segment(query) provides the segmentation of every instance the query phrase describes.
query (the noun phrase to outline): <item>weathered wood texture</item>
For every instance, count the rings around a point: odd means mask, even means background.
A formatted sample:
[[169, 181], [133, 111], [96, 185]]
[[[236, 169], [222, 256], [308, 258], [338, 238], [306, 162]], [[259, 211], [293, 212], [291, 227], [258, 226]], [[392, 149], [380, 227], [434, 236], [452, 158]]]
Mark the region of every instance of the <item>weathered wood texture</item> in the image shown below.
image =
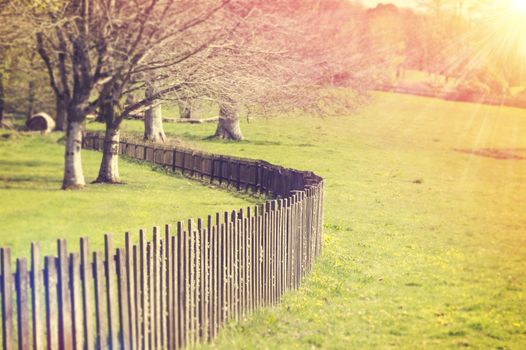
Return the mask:
[[[208, 216], [206, 220], [178, 222], [173, 232], [167, 224], [163, 233], [155, 226], [151, 232], [140, 230], [137, 238], [126, 232], [124, 247], [114, 247], [110, 235], [106, 235], [104, 252], [90, 253], [88, 238], [81, 238], [79, 253], [68, 254], [65, 240], [58, 240], [57, 256], [41, 257], [38, 243], [31, 244], [31, 260], [29, 264], [23, 259], [12, 260], [8, 247], [0, 250], [0, 298], [2, 313], [2, 349], [176, 349], [213, 339], [221, 326], [232, 319], [239, 320], [257, 308], [277, 304], [285, 291], [298, 288], [302, 279], [311, 269], [322, 248], [323, 200], [323, 179], [310, 172], [287, 169], [264, 162], [196, 152], [185, 149], [161, 147], [151, 144], [135, 144], [121, 141], [120, 155], [158, 164], [191, 177], [239, 190], [267, 195], [268, 201], [262, 205]], [[85, 135], [83, 148], [100, 150], [104, 142], [100, 135]]]

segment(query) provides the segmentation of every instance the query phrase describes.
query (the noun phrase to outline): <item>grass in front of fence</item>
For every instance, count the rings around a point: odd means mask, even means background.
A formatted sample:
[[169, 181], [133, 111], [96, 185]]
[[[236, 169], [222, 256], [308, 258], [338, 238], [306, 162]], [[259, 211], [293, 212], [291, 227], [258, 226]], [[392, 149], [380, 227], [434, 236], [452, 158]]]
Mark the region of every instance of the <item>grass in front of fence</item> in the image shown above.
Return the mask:
[[258, 199], [209, 187], [184, 177], [152, 170], [152, 166], [132, 161], [120, 161], [121, 178], [127, 185], [112, 185], [90, 184], [96, 177], [102, 153], [93, 151], [82, 151], [87, 187], [81, 191], [60, 191], [63, 169], [63, 144], [56, 142], [60, 135], [54, 134], [47, 136], [21, 134], [17, 136], [5, 131], [0, 136], [0, 246], [12, 248], [12, 257], [24, 256], [29, 257], [30, 241], [41, 242], [43, 254], [56, 254], [56, 241], [59, 237], [68, 239], [69, 251], [78, 251], [79, 237], [89, 236], [92, 249], [103, 249], [104, 233], [113, 233], [115, 246], [122, 246], [125, 230], [137, 234], [139, 228], [146, 228], [150, 234], [153, 225], [175, 224], [179, 220], [202, 217], [223, 210], [235, 210], [261, 201]]
[[[256, 120], [241, 125], [248, 141], [236, 143], [204, 139], [214, 133], [215, 125], [166, 124], [166, 132], [184, 137], [200, 147], [214, 152], [257, 158], [300, 169], [312, 170], [326, 178], [325, 252], [300, 290], [287, 295], [278, 307], [260, 311], [240, 324], [229, 326], [210, 347], [222, 349], [367, 348], [454, 348], [459, 347], [517, 349], [526, 344], [526, 201], [526, 161], [479, 156], [471, 152], [482, 149], [522, 155], [526, 147], [526, 121], [524, 110], [451, 102], [411, 96], [378, 93], [372, 103], [351, 116], [325, 119], [302, 117]], [[126, 122], [127, 131], [141, 131], [141, 122]]]

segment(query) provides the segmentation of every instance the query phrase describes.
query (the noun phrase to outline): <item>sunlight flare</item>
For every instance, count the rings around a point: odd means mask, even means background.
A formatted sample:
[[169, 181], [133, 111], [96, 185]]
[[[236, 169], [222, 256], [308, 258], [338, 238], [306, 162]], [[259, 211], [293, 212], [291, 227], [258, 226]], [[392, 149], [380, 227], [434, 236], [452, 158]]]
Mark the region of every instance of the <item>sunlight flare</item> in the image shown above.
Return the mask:
[[514, 11], [516, 11], [521, 14], [521, 15], [526, 17], [526, 0], [511, 0], [510, 8]]

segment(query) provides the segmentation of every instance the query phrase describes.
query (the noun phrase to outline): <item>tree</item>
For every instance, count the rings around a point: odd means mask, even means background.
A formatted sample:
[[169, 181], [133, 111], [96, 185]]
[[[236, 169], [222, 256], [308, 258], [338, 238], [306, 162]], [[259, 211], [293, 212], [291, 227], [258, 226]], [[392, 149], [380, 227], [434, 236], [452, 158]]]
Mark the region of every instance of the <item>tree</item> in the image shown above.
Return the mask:
[[[0, 28], [0, 127], [2, 127], [5, 110], [8, 104], [8, 98], [15, 100], [17, 105], [25, 104], [27, 101], [27, 109], [23, 112], [30, 113], [35, 105], [36, 100], [35, 91], [36, 86], [35, 82], [32, 78], [26, 79], [25, 74], [34, 78], [36, 71], [34, 61], [35, 51], [34, 46], [31, 41], [31, 28], [25, 22], [20, 20], [19, 15], [25, 13], [31, 9], [27, 3], [22, 1], [12, 0], [12, 1], [0, 3], [0, 21], [2, 25]], [[23, 87], [28, 87], [28, 100], [24, 101], [9, 95], [11, 84], [18, 80], [23, 80], [24, 84], [27, 80], [34, 82]], [[20, 89], [20, 83], [14, 88]]]
[[[67, 124], [64, 180], [63, 189], [82, 188], [85, 183], [81, 162], [82, 124], [87, 115], [98, 109], [102, 111], [106, 124], [106, 137], [101, 168], [97, 182], [119, 182], [116, 173], [117, 143], [120, 124], [123, 118], [132, 112], [152, 104], [158, 96], [181, 87], [177, 83], [126, 107], [121, 99], [133, 90], [139, 89], [145, 74], [154, 75], [155, 79], [162, 79], [154, 72], [175, 64], [200, 51], [213, 39], [214, 34], [199, 37], [201, 26], [221, 10], [228, 1], [212, 0], [195, 2], [187, 0], [178, 1], [164, 0], [146, 0], [130, 2], [123, 0], [108, 1], [102, 0], [70, 0], [54, 2], [36, 16], [29, 18], [38, 30], [37, 37], [38, 51], [46, 65], [52, 87], [59, 102], [66, 108]], [[171, 46], [174, 41], [180, 41], [181, 50], [161, 56], [156, 54], [166, 46]]]
[[245, 13], [234, 13], [232, 17], [241, 19], [229, 36], [211, 46], [204, 55], [193, 57], [190, 75], [180, 77], [184, 81], [191, 81], [184, 89], [184, 94], [214, 101], [219, 105], [219, 119], [215, 137], [238, 140], [243, 138], [239, 122], [241, 110], [263, 113], [288, 112], [298, 109], [311, 113], [323, 113], [322, 108], [330, 99], [332, 112], [338, 109], [336, 105], [347, 107], [357, 101], [348, 98], [340, 98], [328, 90], [340, 78], [340, 83], [363, 93], [365, 77], [372, 72], [364, 54], [360, 53], [361, 40], [358, 29], [361, 24], [353, 21], [352, 13], [359, 12], [362, 8], [354, 8], [344, 1], [325, 2], [311, 1], [268, 1], [258, 3]]
[[[164, 132], [163, 123], [162, 109], [162, 105], [159, 103], [150, 106], [145, 112], [144, 119], [145, 130], [144, 133], [144, 139], [149, 141], [158, 142], [163, 142], [166, 140], [166, 136]], [[154, 86], [150, 84], [146, 89], [145, 97], [148, 98], [153, 96], [156, 92]]]

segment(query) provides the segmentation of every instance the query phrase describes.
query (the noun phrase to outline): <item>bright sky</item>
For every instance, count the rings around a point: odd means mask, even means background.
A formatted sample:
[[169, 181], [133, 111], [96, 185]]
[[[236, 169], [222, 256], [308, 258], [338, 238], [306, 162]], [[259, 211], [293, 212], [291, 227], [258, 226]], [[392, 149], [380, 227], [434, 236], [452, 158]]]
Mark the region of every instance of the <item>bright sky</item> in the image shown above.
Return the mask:
[[382, 3], [386, 4], [388, 3], [392, 3], [400, 7], [414, 7], [416, 3], [416, 0], [361, 0], [361, 2], [365, 5], [369, 7], [375, 7], [377, 4]]

